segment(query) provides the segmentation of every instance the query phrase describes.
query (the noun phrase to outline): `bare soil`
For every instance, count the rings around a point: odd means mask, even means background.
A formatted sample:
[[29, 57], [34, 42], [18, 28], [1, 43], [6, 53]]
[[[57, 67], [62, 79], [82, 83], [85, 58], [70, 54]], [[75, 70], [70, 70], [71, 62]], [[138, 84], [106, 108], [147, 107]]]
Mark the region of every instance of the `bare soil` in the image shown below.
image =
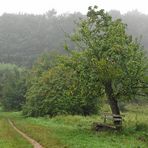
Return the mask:
[[24, 133], [15, 126], [13, 122], [9, 119], [8, 120], [9, 124], [11, 125], [13, 129], [14, 129], [27, 140], [28, 140], [30, 144], [32, 144], [34, 148], [43, 148], [43, 146], [38, 143], [38, 142], [31, 138], [26, 134]]

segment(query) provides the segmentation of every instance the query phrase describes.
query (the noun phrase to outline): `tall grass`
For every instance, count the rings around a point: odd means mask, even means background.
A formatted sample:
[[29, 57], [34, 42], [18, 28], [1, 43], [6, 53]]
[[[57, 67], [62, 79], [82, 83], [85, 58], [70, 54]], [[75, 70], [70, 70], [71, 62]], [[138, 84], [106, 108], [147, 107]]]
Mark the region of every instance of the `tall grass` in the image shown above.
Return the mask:
[[[132, 105], [128, 105], [126, 109], [128, 111], [122, 114], [125, 115], [123, 123], [123, 130], [120, 132], [113, 131], [111, 132], [108, 131], [104, 132], [96, 132], [91, 130], [91, 126], [93, 122], [104, 122], [99, 115], [93, 116], [85, 116], [87, 117], [79, 116], [59, 116], [52, 118], [44, 117], [46, 118], [26, 118], [22, 117], [20, 113], [3, 113], [7, 116], [13, 120], [18, 128], [22, 129], [26, 133], [38, 141], [47, 148], [67, 148], [122, 148], [147, 148], [148, 142], [147, 143], [148, 135], [148, 120], [147, 116], [148, 112], [148, 105], [142, 106], [138, 106]], [[107, 112], [107, 107], [105, 109]]]

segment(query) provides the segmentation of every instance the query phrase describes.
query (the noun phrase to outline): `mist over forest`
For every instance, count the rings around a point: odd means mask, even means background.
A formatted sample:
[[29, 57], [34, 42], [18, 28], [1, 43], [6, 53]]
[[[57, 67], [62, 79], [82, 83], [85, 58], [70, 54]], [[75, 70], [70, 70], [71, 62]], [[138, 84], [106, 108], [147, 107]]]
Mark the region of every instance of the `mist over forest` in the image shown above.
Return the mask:
[[[57, 15], [56, 10], [51, 10], [42, 15], [24, 14], [12, 14], [4, 13], [0, 18], [0, 62], [8, 63], [12, 63], [23, 66], [31, 67], [38, 55], [45, 51], [55, 51], [59, 53], [65, 53], [63, 46], [66, 38], [65, 37], [66, 34], [72, 34], [76, 26], [76, 22], [81, 18], [86, 17], [79, 12], [71, 14], [65, 14]], [[114, 18], [122, 18], [123, 22], [127, 24], [127, 32], [140, 40], [146, 51], [148, 51], [148, 27], [147, 29], [148, 23], [148, 15], [143, 14], [135, 10], [127, 13], [123, 15], [118, 10], [112, 10], [108, 13]]]

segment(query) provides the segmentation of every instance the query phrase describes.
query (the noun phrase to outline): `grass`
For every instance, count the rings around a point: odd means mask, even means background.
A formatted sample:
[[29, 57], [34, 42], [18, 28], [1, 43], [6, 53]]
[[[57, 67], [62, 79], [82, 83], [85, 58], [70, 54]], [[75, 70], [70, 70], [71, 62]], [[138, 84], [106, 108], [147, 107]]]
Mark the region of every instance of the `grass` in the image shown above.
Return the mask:
[[23, 138], [13, 129], [11, 127], [8, 123], [7, 119], [6, 119], [2, 116], [0, 116], [0, 148], [32, 148], [31, 144], [30, 144]]
[[92, 123], [97, 121], [101, 122], [103, 120], [98, 116], [85, 117], [79, 116], [58, 116], [54, 118], [25, 118], [20, 115], [22, 114], [17, 112], [9, 113], [0, 113], [4, 115], [3, 116], [11, 118], [15, 123], [17, 127], [42, 144], [46, 148], [148, 148], [148, 141], [147, 143], [148, 136], [148, 120], [147, 116], [148, 112], [148, 105], [142, 106], [129, 105], [127, 108], [128, 112], [124, 113], [125, 117], [123, 125], [124, 125], [123, 131], [119, 132], [95, 132], [91, 130]]

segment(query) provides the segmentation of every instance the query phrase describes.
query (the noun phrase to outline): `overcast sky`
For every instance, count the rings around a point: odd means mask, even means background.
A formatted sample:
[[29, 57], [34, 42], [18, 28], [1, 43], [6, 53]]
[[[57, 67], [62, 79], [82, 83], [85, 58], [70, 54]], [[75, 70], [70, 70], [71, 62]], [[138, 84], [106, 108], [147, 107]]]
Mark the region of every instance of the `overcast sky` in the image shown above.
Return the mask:
[[148, 14], [148, 0], [0, 0], [0, 15], [4, 13], [5, 12], [12, 13], [16, 13], [20, 12], [27, 13], [41, 14], [44, 13], [53, 8], [59, 13], [72, 12], [77, 12], [77, 11], [81, 12], [85, 14], [87, 11], [88, 6], [98, 5], [101, 8], [105, 9], [106, 11], [114, 9], [119, 10], [122, 12], [120, 13], [125, 13], [128, 11], [134, 10], [136, 9], [143, 13]]

